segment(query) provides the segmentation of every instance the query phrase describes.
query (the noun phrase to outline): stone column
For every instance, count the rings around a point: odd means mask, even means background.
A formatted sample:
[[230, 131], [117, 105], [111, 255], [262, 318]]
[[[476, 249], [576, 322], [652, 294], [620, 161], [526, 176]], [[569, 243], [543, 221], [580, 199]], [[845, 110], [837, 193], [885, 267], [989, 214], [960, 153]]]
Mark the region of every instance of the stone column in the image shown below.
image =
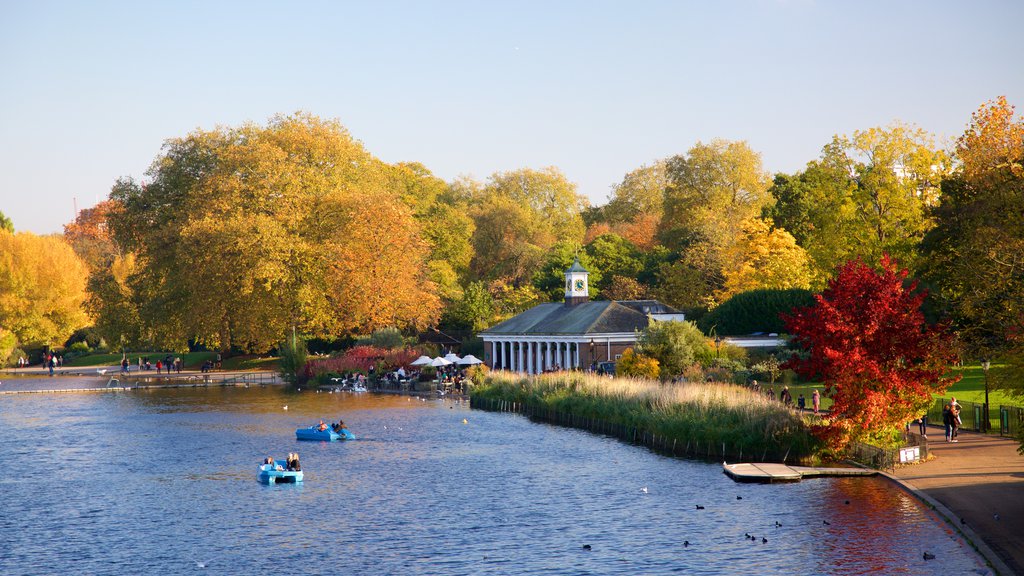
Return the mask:
[[491, 369], [497, 368], [498, 364], [497, 355], [497, 342], [492, 340], [491, 361]]
[[515, 363], [516, 365], [514, 371], [519, 372], [523, 372], [523, 342], [516, 342], [516, 348]]

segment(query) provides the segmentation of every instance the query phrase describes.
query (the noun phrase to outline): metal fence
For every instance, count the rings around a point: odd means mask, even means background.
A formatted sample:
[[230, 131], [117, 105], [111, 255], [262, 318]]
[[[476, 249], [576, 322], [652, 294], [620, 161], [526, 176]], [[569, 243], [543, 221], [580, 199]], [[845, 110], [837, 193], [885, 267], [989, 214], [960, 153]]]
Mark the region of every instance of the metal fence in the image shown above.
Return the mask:
[[[1014, 437], [1024, 424], [1024, 407], [1001, 405], [997, 407], [990, 405], [988, 432], [1006, 437]], [[978, 432], [982, 432], [984, 404], [957, 400], [961, 408], [961, 429]], [[948, 398], [936, 399], [928, 411], [929, 424], [943, 426], [943, 407], [951, 400]]]

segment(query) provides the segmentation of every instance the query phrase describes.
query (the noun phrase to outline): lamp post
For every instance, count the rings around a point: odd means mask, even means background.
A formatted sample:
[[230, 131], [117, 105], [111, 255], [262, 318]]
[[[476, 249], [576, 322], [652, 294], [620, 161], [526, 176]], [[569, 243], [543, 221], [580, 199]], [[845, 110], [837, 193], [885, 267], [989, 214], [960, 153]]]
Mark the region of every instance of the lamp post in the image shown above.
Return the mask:
[[985, 400], [983, 410], [983, 421], [982, 432], [988, 432], [990, 427], [989, 412], [989, 392], [988, 373], [990, 366], [990, 360], [984, 359], [981, 364], [984, 372]]
[[716, 348], [716, 359], [720, 357], [720, 347], [721, 339], [720, 337], [716, 335], [714, 340]]

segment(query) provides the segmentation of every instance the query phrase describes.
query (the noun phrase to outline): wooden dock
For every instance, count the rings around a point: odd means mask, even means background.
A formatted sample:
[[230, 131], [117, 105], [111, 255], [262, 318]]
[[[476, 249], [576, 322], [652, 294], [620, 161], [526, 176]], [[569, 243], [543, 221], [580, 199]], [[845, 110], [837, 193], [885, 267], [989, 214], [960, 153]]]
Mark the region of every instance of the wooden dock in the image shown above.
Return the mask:
[[731, 464], [723, 463], [723, 472], [737, 482], [777, 483], [778, 482], [796, 482], [808, 477], [865, 476], [877, 475], [878, 471], [867, 469], [834, 467], [836, 468], [793, 466], [776, 463], [745, 463]]

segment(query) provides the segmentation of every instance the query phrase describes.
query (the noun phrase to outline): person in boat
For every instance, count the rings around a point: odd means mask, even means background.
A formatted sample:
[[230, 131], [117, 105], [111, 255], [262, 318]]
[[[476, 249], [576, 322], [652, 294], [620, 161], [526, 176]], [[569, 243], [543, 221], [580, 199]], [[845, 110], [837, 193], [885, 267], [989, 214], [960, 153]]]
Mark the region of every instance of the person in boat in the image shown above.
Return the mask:
[[299, 455], [296, 453], [290, 453], [289, 458], [287, 462], [287, 471], [301, 471], [301, 466], [299, 462]]
[[264, 460], [263, 464], [268, 464], [272, 466], [272, 468], [275, 464], [275, 460], [271, 457], [269, 456]]
[[336, 432], [340, 433], [344, 428], [345, 430], [345, 424], [342, 419], [339, 418], [339, 420], [337, 426]]
[[320, 418], [319, 424], [317, 428], [320, 431], [326, 431], [327, 429], [327, 424], [321, 419]]

